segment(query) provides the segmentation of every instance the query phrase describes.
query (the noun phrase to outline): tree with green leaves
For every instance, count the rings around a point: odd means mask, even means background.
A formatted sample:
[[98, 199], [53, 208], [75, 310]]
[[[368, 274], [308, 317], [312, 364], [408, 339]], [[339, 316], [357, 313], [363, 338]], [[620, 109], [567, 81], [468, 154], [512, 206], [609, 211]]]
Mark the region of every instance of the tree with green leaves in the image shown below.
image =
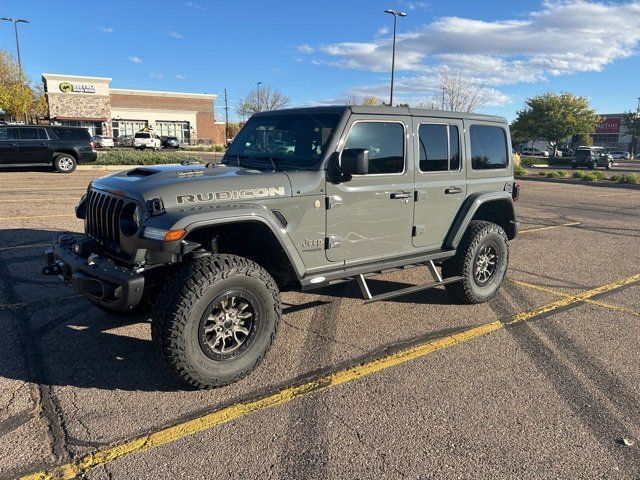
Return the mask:
[[630, 135], [632, 135], [632, 141], [630, 147], [631, 153], [633, 154], [637, 153], [638, 149], [637, 144], [640, 137], [640, 110], [635, 112], [628, 112], [624, 113], [622, 119], [621, 124]]
[[549, 92], [545, 94], [527, 99], [525, 108], [519, 111], [512, 127], [518, 138], [545, 139], [554, 150], [554, 155], [559, 146], [565, 139], [574, 135], [587, 135], [593, 133], [601, 119], [591, 107], [587, 98], [579, 97], [569, 93], [556, 94]]

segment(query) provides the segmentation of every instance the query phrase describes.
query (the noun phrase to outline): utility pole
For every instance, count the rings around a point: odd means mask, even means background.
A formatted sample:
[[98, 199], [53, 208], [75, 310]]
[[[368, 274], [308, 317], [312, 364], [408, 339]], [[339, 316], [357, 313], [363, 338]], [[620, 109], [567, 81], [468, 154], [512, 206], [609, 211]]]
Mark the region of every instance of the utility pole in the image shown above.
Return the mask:
[[403, 12], [397, 12], [393, 10], [389, 9], [383, 12], [393, 15], [394, 19], [393, 33], [392, 56], [391, 78], [390, 95], [390, 99], [389, 106], [393, 107], [394, 74], [395, 66], [396, 33], [397, 29], [397, 17], [405, 17], [407, 14]]
[[257, 111], [262, 111], [260, 95], [260, 85], [264, 82], [260, 81], [258, 82], [257, 83], [256, 89], [257, 105]]
[[228, 108], [229, 110], [228, 103], [227, 90], [225, 87], [224, 91], [225, 111], [225, 145], [227, 144], [229, 137], [229, 129]]

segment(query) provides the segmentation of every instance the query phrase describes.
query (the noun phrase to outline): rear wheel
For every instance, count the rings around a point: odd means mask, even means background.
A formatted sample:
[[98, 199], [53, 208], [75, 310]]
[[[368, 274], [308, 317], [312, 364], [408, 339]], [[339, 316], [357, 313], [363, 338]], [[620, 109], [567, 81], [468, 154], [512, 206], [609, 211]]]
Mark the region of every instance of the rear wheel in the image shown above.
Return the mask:
[[62, 154], [58, 154], [54, 159], [53, 167], [56, 171], [62, 173], [72, 173], [76, 169], [77, 165], [77, 161], [73, 155], [64, 153]]
[[456, 255], [442, 264], [443, 277], [462, 276], [462, 281], [445, 285], [447, 291], [462, 302], [472, 304], [485, 302], [491, 299], [503, 283], [508, 263], [508, 251], [507, 236], [501, 227], [491, 222], [474, 220], [467, 229], [461, 241]]
[[275, 336], [281, 315], [280, 295], [275, 281], [263, 268], [248, 259], [231, 255], [213, 255], [186, 265], [171, 278], [159, 296], [154, 310], [152, 322], [152, 336], [155, 344], [171, 369], [185, 382], [197, 388], [211, 388], [229, 384], [245, 376], [259, 364], [268, 350]]
[[613, 161], [611, 160], [610, 159], [607, 163], [606, 168], [605, 166], [606, 170], [611, 170], [613, 166]]

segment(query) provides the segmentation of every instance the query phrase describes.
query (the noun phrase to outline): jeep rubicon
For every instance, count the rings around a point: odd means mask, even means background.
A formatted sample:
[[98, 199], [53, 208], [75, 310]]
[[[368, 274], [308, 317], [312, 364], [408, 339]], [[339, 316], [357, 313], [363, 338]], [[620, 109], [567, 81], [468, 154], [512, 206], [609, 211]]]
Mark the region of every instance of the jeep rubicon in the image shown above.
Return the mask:
[[[152, 304], [152, 339], [171, 369], [187, 383], [205, 389], [235, 382], [256, 367], [272, 344], [281, 315], [280, 291], [313, 289], [344, 280], [357, 280], [366, 301], [382, 300], [440, 285], [463, 303], [480, 303], [491, 299], [503, 282], [508, 262], [508, 241], [518, 234], [513, 201], [518, 197], [518, 185], [514, 183], [508, 122], [498, 117], [403, 108], [348, 106], [281, 110], [255, 114], [240, 131], [219, 164], [140, 167], [94, 180], [76, 208], [77, 217], [84, 220], [85, 235], [59, 236], [46, 253], [45, 274], [61, 276], [89, 300], [107, 311], [127, 313]], [[369, 290], [368, 276], [414, 266], [427, 266], [434, 282], [375, 295]]]

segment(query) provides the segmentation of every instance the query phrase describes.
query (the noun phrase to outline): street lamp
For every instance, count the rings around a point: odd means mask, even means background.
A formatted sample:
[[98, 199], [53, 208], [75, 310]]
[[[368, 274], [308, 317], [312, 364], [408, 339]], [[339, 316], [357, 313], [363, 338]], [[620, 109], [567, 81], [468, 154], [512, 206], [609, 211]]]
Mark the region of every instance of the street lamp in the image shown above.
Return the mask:
[[390, 100], [389, 106], [393, 106], [393, 95], [394, 81], [395, 59], [396, 36], [397, 24], [397, 18], [407, 16], [407, 14], [403, 12], [398, 12], [388, 9], [383, 12], [390, 14], [394, 16], [393, 38], [392, 57], [391, 79]]
[[260, 104], [260, 85], [264, 82], [260, 81], [256, 83], [258, 84], [257, 85], [256, 89], [257, 93], [257, 103], [258, 111], [262, 111]]
[[19, 41], [17, 25], [19, 23], [31, 23], [25, 19], [17, 19], [6, 17], [2, 17], [1, 20], [6, 21], [12, 22], [14, 26], [16, 41], [16, 43], [18, 62], [21, 78], [22, 76], [22, 72], [21, 57], [20, 52]]

